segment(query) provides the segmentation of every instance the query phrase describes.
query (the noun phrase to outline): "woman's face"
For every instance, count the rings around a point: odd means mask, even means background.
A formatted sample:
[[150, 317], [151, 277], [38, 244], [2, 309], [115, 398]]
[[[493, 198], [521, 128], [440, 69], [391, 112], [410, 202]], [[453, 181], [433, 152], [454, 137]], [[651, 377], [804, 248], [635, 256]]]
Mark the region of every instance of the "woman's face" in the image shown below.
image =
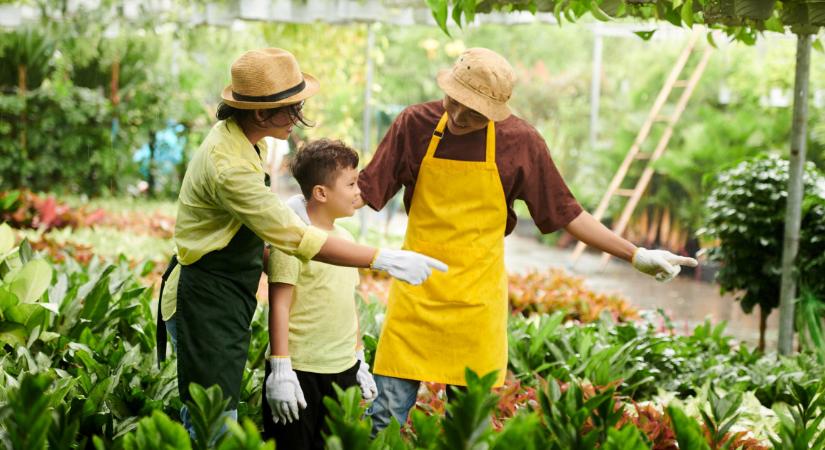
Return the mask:
[[260, 117], [256, 117], [263, 128], [267, 131], [267, 135], [278, 139], [287, 140], [298, 120], [296, 117], [302, 110], [304, 102], [299, 103], [279, 108], [267, 118], [265, 115], [268, 111], [257, 111], [255, 116], [260, 115]]

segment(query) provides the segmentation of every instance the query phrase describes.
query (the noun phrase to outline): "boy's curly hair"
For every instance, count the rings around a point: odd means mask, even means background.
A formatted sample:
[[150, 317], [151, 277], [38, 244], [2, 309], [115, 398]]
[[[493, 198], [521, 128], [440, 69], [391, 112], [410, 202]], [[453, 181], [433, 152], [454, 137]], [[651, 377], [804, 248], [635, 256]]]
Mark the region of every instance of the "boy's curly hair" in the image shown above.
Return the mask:
[[359, 161], [359, 154], [340, 140], [318, 139], [307, 144], [297, 152], [290, 165], [290, 170], [297, 181], [305, 198], [310, 199], [313, 187], [317, 185], [331, 186], [334, 182], [336, 171], [347, 168], [357, 168]]

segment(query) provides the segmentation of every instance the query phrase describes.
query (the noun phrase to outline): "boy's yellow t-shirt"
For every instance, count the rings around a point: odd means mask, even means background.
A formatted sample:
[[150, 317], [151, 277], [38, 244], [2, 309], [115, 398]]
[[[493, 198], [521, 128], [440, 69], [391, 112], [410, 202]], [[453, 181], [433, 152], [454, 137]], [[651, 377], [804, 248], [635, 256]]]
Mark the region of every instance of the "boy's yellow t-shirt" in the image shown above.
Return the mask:
[[[357, 343], [358, 319], [355, 298], [355, 289], [359, 282], [359, 274], [356, 268], [336, 266], [315, 261], [304, 262], [271, 246], [267, 271], [270, 284], [274, 282], [294, 285], [293, 299], [290, 311], [288, 348], [293, 368], [302, 371], [318, 373], [340, 373], [350, 368], [356, 363], [355, 352]], [[353, 241], [352, 234], [337, 225], [329, 235]]]

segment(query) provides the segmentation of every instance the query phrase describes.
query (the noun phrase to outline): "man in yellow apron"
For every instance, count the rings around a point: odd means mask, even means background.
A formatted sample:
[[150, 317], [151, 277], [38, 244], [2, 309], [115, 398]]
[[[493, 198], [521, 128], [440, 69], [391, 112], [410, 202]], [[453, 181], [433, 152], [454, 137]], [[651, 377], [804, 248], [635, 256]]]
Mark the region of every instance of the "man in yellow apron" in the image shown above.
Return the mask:
[[422, 380], [463, 386], [466, 367], [480, 374], [497, 371], [496, 385], [503, 384], [507, 366], [507, 275], [504, 263], [504, 238], [515, 226], [516, 217], [511, 205], [517, 198], [525, 201], [538, 228], [546, 234], [562, 228], [590, 245], [633, 263], [634, 267], [663, 281], [677, 275], [680, 264], [695, 265], [697, 261], [659, 250], [637, 249], [633, 244], [611, 232], [581, 208], [559, 174], [539, 133], [528, 123], [512, 115], [507, 105], [516, 76], [507, 60], [489, 49], [473, 48], [462, 53], [451, 70], [440, 71], [436, 81], [445, 94], [444, 100], [410, 106], [399, 115], [379, 146], [371, 162], [360, 175], [359, 184], [364, 202], [379, 211], [404, 185], [406, 206], [409, 217], [404, 248], [437, 257], [451, 267], [448, 273], [436, 273], [419, 287], [393, 282], [389, 294], [387, 316], [380, 336], [374, 367], [379, 394], [370, 411], [376, 432], [389, 424], [391, 416], [404, 424]]

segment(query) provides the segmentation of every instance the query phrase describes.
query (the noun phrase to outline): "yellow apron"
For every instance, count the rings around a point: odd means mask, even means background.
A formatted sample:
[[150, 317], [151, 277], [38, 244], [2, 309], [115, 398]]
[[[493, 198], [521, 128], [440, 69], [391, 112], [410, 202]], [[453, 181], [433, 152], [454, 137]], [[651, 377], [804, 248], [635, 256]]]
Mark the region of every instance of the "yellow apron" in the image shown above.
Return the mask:
[[465, 366], [482, 375], [494, 370], [498, 371], [496, 386], [503, 384], [507, 365], [507, 281], [504, 263], [504, 237], [507, 215], [506, 200], [495, 160], [495, 129], [492, 121], [487, 125], [486, 158], [484, 162], [469, 162], [434, 158], [435, 151], [443, 134], [447, 119], [446, 111], [435, 129], [420, 169], [412, 200], [404, 247], [442, 260], [450, 267], [447, 273], [436, 272], [420, 287], [393, 280], [390, 290], [387, 315], [378, 346], [374, 368], [376, 374], [395, 377], [465, 386]]

